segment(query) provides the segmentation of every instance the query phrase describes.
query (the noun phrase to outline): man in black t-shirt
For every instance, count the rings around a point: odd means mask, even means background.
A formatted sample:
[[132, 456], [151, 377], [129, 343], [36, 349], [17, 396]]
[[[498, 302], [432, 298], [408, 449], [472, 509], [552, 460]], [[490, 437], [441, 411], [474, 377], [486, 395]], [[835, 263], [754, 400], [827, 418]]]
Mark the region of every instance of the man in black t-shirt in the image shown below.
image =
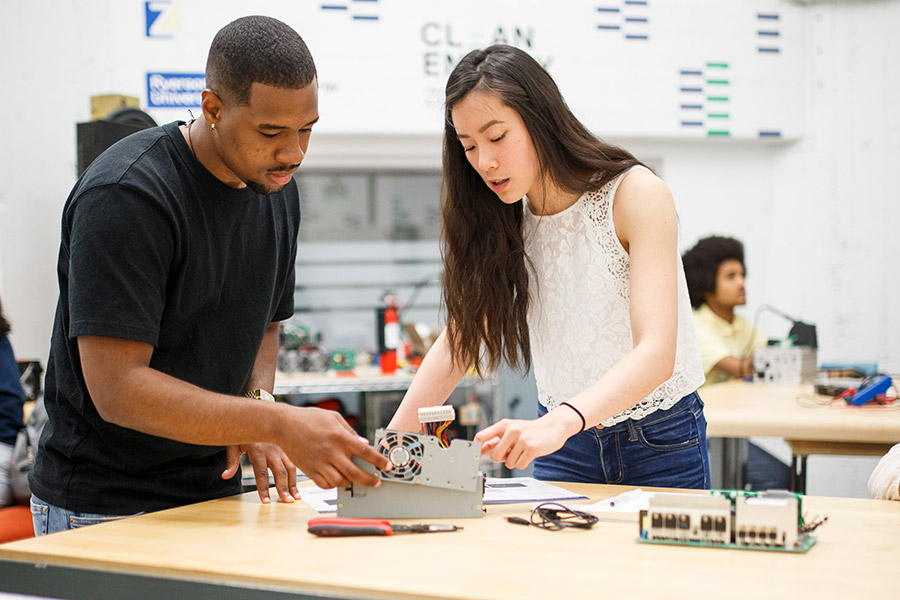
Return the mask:
[[293, 314], [294, 270], [300, 215], [298, 193], [291, 176], [303, 159], [318, 112], [315, 64], [300, 36], [284, 23], [267, 17], [244, 17], [219, 30], [210, 48], [200, 119], [145, 130], [120, 141], [95, 160], [78, 181], [64, 206], [58, 272], [60, 291], [45, 385], [48, 418], [30, 481], [37, 534], [239, 493], [239, 453], [247, 452], [253, 464], [261, 500], [269, 503], [268, 470], [272, 471], [280, 498], [287, 503], [298, 497], [296, 467], [323, 488], [356, 482], [376, 486], [379, 480], [350, 462], [354, 454], [384, 470], [390, 464], [334, 412], [247, 399], [245, 394], [274, 388], [279, 323]]

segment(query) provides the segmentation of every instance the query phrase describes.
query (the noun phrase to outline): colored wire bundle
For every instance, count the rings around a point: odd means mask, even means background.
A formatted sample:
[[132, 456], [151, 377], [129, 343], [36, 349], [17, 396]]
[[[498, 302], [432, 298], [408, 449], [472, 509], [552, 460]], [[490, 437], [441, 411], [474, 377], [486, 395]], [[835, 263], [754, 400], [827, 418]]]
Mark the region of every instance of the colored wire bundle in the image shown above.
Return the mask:
[[450, 444], [448, 427], [452, 424], [453, 421], [444, 421], [442, 422], [429, 422], [421, 424], [421, 433], [428, 435], [432, 435], [438, 438], [440, 447], [447, 448]]
[[446, 448], [450, 445], [449, 433], [448, 429], [455, 419], [455, 408], [451, 405], [443, 405], [439, 406], [418, 408], [418, 417], [421, 429], [421, 433], [437, 437], [441, 447]]
[[815, 531], [815, 530], [826, 522], [828, 518], [827, 515], [823, 516], [818, 515], [811, 520], [804, 518], [802, 523], [799, 527], [799, 532], [802, 534], [809, 534]]

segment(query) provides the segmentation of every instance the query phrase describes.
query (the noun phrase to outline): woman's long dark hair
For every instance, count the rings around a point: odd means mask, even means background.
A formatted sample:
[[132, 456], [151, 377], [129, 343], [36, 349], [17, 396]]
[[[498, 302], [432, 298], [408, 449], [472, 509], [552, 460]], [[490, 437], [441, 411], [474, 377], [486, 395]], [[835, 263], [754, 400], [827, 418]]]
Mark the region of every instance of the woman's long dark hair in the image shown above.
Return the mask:
[[531, 353], [527, 320], [529, 278], [523, 239], [523, 202], [507, 205], [498, 199], [467, 160], [452, 121], [452, 107], [474, 89], [492, 93], [521, 116], [533, 142], [544, 179], [565, 192], [582, 193], [599, 188], [624, 171], [640, 162], [628, 152], [595, 137], [571, 112], [550, 74], [524, 51], [507, 45], [495, 45], [468, 53], [453, 70], [446, 85], [442, 201], [443, 302], [447, 313], [447, 338], [455, 366], [464, 367], [474, 365], [480, 374], [484, 365], [491, 371], [504, 361], [514, 368], [530, 369]]
[[0, 303], [0, 337], [4, 337], [11, 331], [11, 327], [9, 323], [6, 319], [3, 313], [2, 307], [2, 303]]

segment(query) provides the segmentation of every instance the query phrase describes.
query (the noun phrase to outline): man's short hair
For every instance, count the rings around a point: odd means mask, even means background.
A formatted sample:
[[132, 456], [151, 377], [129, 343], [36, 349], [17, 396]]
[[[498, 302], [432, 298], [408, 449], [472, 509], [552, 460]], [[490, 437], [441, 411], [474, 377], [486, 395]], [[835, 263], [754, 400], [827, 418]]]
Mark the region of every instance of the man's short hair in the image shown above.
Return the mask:
[[715, 294], [718, 270], [720, 265], [725, 261], [730, 259], [737, 260], [744, 267], [744, 252], [742, 243], [730, 237], [711, 236], [699, 240], [696, 245], [685, 253], [682, 258], [691, 304], [694, 309], [698, 308], [704, 303], [707, 294]]
[[316, 76], [316, 68], [312, 57], [305, 43], [296, 31], [279, 20], [264, 16], [247, 16], [236, 20], [223, 27], [215, 36], [210, 47], [206, 68], [206, 86], [217, 94], [224, 102], [243, 106], [249, 102], [251, 84], [258, 83], [285, 89], [298, 89], [309, 85]]

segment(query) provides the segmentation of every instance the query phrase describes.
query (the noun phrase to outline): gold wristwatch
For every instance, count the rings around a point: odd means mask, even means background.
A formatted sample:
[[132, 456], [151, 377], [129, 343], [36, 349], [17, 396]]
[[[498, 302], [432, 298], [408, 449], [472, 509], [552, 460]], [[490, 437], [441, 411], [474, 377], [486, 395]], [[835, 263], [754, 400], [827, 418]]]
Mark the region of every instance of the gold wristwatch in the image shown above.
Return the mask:
[[246, 392], [245, 396], [252, 399], [265, 400], [263, 401], [275, 402], [275, 399], [273, 395], [267, 391], [263, 389], [257, 389], [255, 390]]

